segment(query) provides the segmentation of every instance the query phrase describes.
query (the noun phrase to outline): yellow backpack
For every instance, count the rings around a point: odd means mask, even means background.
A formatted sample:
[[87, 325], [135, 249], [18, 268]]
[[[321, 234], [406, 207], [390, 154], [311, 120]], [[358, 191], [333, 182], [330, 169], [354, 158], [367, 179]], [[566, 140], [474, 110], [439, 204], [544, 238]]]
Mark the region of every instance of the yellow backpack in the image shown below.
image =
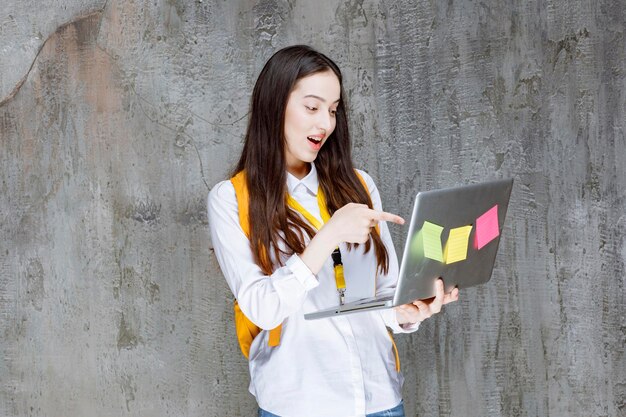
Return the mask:
[[[250, 347], [254, 338], [263, 330], [247, 318], [240, 309], [237, 299], [234, 302], [234, 311], [236, 332], [241, 350], [245, 357], [249, 358]], [[243, 170], [230, 179], [234, 187], [238, 204], [239, 220], [240, 225], [248, 238], [250, 237], [249, 210], [249, 195], [245, 175]], [[269, 331], [269, 346], [278, 346], [280, 341], [281, 325]]]
[[[239, 306], [238, 301], [234, 299], [234, 314], [237, 338], [243, 355], [248, 359], [251, 344], [255, 337], [263, 330], [246, 317]], [[230, 179], [235, 191], [238, 205], [238, 211], [239, 223], [247, 237], [250, 238], [249, 209], [249, 196], [245, 174], [242, 170]], [[276, 328], [269, 330], [269, 335], [268, 346], [274, 347], [279, 345], [282, 325], [276, 326]], [[396, 360], [396, 370], [400, 371], [400, 365], [398, 351], [390, 332], [389, 336], [392, 342]], [[358, 172], [356, 172], [359, 179], [368, 193], [369, 191], [366, 182]], [[378, 226], [376, 226], [376, 232], [380, 233]]]

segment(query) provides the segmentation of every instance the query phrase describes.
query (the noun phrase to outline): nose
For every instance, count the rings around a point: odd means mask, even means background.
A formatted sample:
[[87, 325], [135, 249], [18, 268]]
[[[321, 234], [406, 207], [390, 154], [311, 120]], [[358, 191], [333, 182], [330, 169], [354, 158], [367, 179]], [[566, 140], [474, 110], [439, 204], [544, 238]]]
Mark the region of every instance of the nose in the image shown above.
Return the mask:
[[322, 112], [318, 112], [319, 117], [317, 121], [317, 127], [322, 130], [326, 132], [328, 132], [332, 130], [334, 121], [332, 116], [331, 116], [329, 111], [323, 112], [325, 111], [320, 111]]

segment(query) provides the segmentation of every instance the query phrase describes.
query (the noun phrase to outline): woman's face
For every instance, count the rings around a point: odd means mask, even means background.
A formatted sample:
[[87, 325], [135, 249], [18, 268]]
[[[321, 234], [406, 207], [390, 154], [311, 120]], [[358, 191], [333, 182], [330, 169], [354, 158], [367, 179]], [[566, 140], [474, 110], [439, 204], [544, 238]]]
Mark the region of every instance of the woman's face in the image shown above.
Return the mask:
[[328, 70], [305, 77], [298, 81], [289, 96], [286, 108], [284, 124], [284, 133], [286, 140], [285, 150], [287, 170], [297, 177], [302, 178], [308, 173], [309, 163], [314, 161], [319, 151], [333, 131], [336, 125], [335, 115], [340, 98], [340, 84], [338, 78], [332, 71]]

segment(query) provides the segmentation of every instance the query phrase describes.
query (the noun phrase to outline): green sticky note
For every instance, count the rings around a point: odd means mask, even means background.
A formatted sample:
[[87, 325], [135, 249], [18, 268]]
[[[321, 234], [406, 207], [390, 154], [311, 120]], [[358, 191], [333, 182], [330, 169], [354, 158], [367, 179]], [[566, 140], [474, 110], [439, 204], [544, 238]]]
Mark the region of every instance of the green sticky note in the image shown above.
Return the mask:
[[441, 234], [443, 230], [443, 227], [433, 223], [425, 221], [423, 226], [420, 232], [423, 240], [424, 256], [427, 258], [442, 262], [443, 262], [443, 258], [441, 240]]
[[445, 263], [449, 264], [465, 260], [467, 258], [467, 254], [469, 238], [470, 233], [472, 229], [472, 225], [451, 229], [445, 247], [444, 253]]

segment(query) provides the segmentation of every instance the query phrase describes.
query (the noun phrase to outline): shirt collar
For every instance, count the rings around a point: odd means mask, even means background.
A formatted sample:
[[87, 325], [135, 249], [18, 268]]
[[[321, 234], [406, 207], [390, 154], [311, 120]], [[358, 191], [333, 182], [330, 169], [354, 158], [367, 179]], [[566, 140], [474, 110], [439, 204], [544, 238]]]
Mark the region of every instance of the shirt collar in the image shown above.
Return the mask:
[[300, 179], [297, 178], [288, 172], [287, 173], [287, 182], [288, 190], [289, 194], [293, 194], [298, 188], [304, 187], [307, 191], [313, 195], [317, 195], [319, 185], [317, 172], [314, 163], [311, 163], [311, 170], [304, 178]]

